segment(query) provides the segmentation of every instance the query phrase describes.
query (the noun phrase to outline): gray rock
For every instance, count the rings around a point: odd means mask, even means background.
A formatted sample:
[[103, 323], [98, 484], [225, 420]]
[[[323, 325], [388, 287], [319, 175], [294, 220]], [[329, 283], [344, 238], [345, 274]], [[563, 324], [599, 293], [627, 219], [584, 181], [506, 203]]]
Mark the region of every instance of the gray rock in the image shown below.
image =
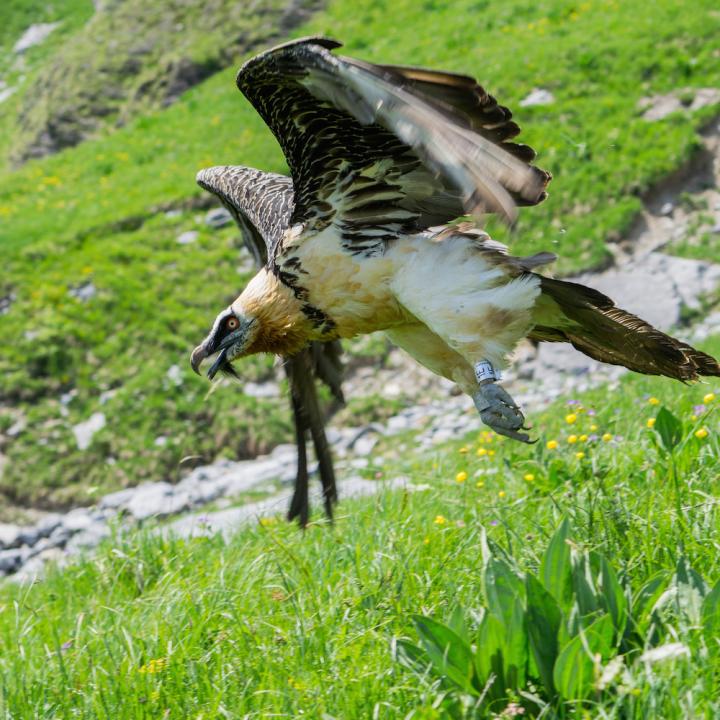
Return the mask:
[[260, 398], [279, 397], [281, 393], [279, 384], [271, 381], [263, 383], [246, 382], [243, 386], [243, 393], [251, 397]]
[[62, 525], [63, 520], [63, 516], [59, 514], [53, 513], [45, 516], [37, 523], [35, 527], [40, 538], [48, 538], [56, 528]]
[[672, 202], [666, 202], [660, 207], [659, 214], [663, 216], [671, 216], [674, 210], [674, 206]]
[[0, 315], [8, 314], [7, 313], [16, 299], [16, 293], [10, 293], [0, 298]]
[[0, 548], [4, 549], [18, 547], [21, 543], [20, 539], [23, 531], [23, 528], [14, 524], [0, 523]]
[[531, 91], [519, 104], [522, 107], [528, 107], [548, 105], [555, 102], [555, 97], [551, 92], [545, 89], [537, 88]]
[[91, 511], [85, 508], [75, 508], [64, 515], [62, 522], [62, 526], [72, 534], [88, 529], [95, 521]]
[[30, 48], [40, 44], [60, 25], [59, 21], [54, 23], [40, 23], [29, 26], [13, 47], [13, 52], [17, 54], [23, 53]]
[[73, 434], [75, 435], [76, 442], [79, 450], [85, 450], [90, 446], [93, 436], [106, 425], [106, 417], [104, 413], [100, 412], [96, 412], [91, 415], [89, 419], [72, 427]]
[[183, 233], [177, 237], [176, 242], [179, 244], [184, 245], [191, 244], [196, 242], [199, 236], [199, 231], [190, 230]]
[[101, 541], [110, 536], [110, 531], [107, 525], [101, 522], [95, 522], [86, 529], [74, 535], [68, 542], [66, 546], [66, 552], [71, 555], [79, 553], [79, 552], [97, 547]]
[[60, 548], [64, 547], [72, 535], [74, 533], [63, 525], [60, 525], [52, 531], [48, 538], [49, 542], [52, 547]]
[[69, 295], [83, 302], [89, 301], [97, 295], [97, 289], [91, 281], [86, 282], [76, 286], [71, 286], [68, 290]]
[[232, 216], [228, 210], [223, 207], [215, 208], [209, 211], [208, 212], [205, 217], [205, 223], [213, 229], [219, 229], [231, 224], [234, 222]]
[[98, 506], [102, 509], [117, 509], [124, 508], [134, 495], [135, 493], [135, 487], [122, 490], [109, 494], [100, 499]]
[[24, 561], [27, 557], [27, 551], [19, 548], [15, 549], [0, 550], [0, 573], [9, 574], [16, 572], [21, 566]]

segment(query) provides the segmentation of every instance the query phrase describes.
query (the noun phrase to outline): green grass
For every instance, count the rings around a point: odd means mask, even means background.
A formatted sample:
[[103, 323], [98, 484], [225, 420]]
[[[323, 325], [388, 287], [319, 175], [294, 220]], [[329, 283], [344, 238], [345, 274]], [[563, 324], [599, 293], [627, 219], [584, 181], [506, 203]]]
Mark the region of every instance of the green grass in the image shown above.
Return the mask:
[[[175, 246], [174, 235], [197, 224], [191, 212], [171, 222], [157, 208], [186, 204], [198, 195], [194, 172], [207, 165], [234, 162], [283, 171], [284, 163], [277, 145], [257, 115], [234, 89], [233, 71], [228, 69], [187, 93], [171, 108], [138, 117], [118, 131], [0, 177], [0, 245], [4, 261], [0, 295], [15, 294], [16, 300], [0, 324], [0, 423], [7, 428], [20, 412], [29, 420], [27, 429], [3, 451], [11, 460], [0, 483], [3, 493], [19, 502], [41, 501], [53, 505], [85, 500], [87, 487], [106, 490], [149, 477], [175, 479], [183, 456], [242, 455], [290, 437], [284, 402], [253, 401], [225, 388], [204, 401], [207, 384], [187, 375], [187, 356], [221, 306], [237, 292], [247, 276], [237, 275], [232, 230], [213, 237], [203, 230], [197, 247]], [[378, 61], [422, 64], [475, 74], [501, 100], [514, 108], [525, 139], [539, 150], [538, 163], [556, 174], [547, 203], [524, 212], [511, 245], [519, 254], [548, 248], [562, 255], [558, 267], [563, 272], [602, 264], [607, 257], [604, 241], [621, 233], [640, 207], [639, 194], [686, 159], [698, 145], [697, 128], [709, 115], [675, 115], [655, 124], [643, 121], [636, 107], [638, 98], [678, 86], [716, 86], [720, 80], [713, 44], [719, 21], [712, 1], [697, 2], [690, 11], [673, 1], [657, 2], [650, 14], [630, 3], [547, 1], [532, 5], [516, 0], [502, 5], [464, 0], [447, 7], [432, 3], [365, 3], [360, 7], [338, 0], [294, 34], [322, 32], [345, 40], [347, 53]], [[100, 409], [108, 414], [108, 424], [85, 453], [77, 451], [68, 427]], [[543, 108], [518, 108], [519, 101], [536, 85], [551, 89], [558, 101]], [[87, 304], [74, 301], [69, 290], [90, 279], [101, 292]], [[268, 360], [245, 364], [243, 374], [250, 379], [267, 373]], [[181, 388], [169, 387], [165, 375], [177, 363], [185, 374]], [[67, 419], [61, 414], [60, 395], [76, 390]], [[101, 391], [118, 390], [105, 407], [98, 404]], [[160, 433], [173, 439], [164, 449], [153, 444]]]
[[[400, 449], [397, 440], [386, 446], [384, 463], [370, 464], [368, 476], [408, 475], [415, 489], [342, 504], [334, 529], [321, 522], [304, 532], [271, 517], [225, 541], [217, 536], [180, 540], [141, 533], [114, 539], [95, 557], [49, 575], [33, 587], [0, 587], [0, 709], [13, 719], [64, 717], [111, 718], [181, 717], [196, 718], [328, 717], [341, 718], [447, 718], [449, 686], [439, 686], [431, 673], [419, 678], [394, 659], [392, 646], [399, 638], [419, 642], [411, 617], [417, 613], [446, 622], [457, 606], [464, 608], [473, 634], [488, 596], [483, 592], [484, 538], [518, 571], [537, 573], [544, 550], [562, 518], [568, 518], [574, 549], [602, 552], [615, 569], [624, 592], [633, 597], [654, 576], [672, 577], [681, 555], [710, 588], [720, 580], [718, 495], [720, 491], [720, 453], [716, 398], [702, 411], [695, 407], [715, 385], [688, 387], [662, 380], [628, 375], [611, 396], [605, 388], [562, 400], [535, 418], [541, 442], [531, 447], [476, 433], [423, 457]], [[691, 654], [651, 666], [636, 661], [638, 651], [622, 654], [622, 670], [586, 704], [554, 703], [543, 718], [661, 718], [714, 717], [720, 712], [720, 654], [716, 637], [704, 637], [702, 624], [687, 622], [691, 609], [666, 602], [642, 648], [680, 641]], [[680, 419], [682, 442], [671, 459], [648, 422], [664, 405]], [[704, 426], [711, 432], [703, 439], [694, 434]]]

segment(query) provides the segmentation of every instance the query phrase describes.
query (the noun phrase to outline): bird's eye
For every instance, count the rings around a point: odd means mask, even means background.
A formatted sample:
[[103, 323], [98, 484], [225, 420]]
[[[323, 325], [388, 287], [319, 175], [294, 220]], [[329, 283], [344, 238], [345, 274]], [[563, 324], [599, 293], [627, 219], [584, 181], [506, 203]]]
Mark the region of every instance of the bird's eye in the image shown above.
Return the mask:
[[226, 328], [230, 330], [234, 330], [238, 328], [239, 326], [239, 321], [236, 317], [232, 316], [230, 316], [226, 321]]

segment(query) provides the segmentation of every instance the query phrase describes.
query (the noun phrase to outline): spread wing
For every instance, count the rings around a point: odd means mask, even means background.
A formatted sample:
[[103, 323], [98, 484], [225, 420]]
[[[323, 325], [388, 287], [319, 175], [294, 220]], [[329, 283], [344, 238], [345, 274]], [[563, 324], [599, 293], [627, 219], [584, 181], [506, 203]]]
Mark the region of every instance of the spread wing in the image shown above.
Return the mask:
[[239, 71], [236, 83], [275, 134], [286, 157], [293, 179], [295, 202], [290, 221], [318, 231], [333, 222], [339, 229], [344, 247], [353, 253], [376, 254], [391, 237], [446, 222], [463, 215], [479, 216], [491, 210], [511, 222], [516, 217], [515, 204], [536, 204], [542, 200], [551, 175], [529, 164], [534, 156], [532, 149], [509, 141], [520, 131], [507, 109], [501, 106], [470, 77], [428, 70], [375, 65], [330, 53], [339, 43], [324, 38], [307, 38], [276, 47], [249, 60]]
[[218, 166], [201, 170], [195, 179], [202, 188], [216, 195], [231, 214], [241, 229], [245, 244], [261, 268], [273, 256], [285, 230], [289, 225], [294, 203], [293, 183], [289, 177], [240, 166]]

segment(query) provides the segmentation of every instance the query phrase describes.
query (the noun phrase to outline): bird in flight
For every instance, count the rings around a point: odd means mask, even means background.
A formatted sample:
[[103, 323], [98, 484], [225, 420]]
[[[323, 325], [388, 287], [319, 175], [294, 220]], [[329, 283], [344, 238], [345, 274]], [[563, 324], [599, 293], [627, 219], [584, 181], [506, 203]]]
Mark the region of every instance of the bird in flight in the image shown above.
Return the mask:
[[374, 64], [333, 54], [339, 42], [315, 36], [290, 42], [253, 57], [239, 70], [237, 85], [276, 136], [287, 160], [291, 178], [241, 166], [214, 167], [199, 172], [198, 184], [219, 196], [255, 243], [263, 266], [231, 305], [219, 312], [206, 339], [192, 352], [191, 363], [196, 372], [206, 358], [214, 357], [207, 376], [233, 371], [231, 363], [245, 356], [266, 351], [293, 359], [313, 346], [380, 330], [428, 369], [455, 382], [474, 401], [482, 421], [499, 434], [529, 443], [523, 412], [498, 382], [511, 353], [521, 339], [568, 343], [592, 358], [643, 373], [691, 381], [702, 375], [720, 375], [718, 361], [615, 306], [611, 299], [586, 286], [543, 276], [537, 270], [555, 260], [552, 252], [517, 258], [482, 231], [482, 217], [491, 212], [512, 224], [519, 206], [542, 202], [552, 175], [533, 165], [535, 151], [513, 140], [520, 130], [509, 112], [469, 76], [425, 69]]

